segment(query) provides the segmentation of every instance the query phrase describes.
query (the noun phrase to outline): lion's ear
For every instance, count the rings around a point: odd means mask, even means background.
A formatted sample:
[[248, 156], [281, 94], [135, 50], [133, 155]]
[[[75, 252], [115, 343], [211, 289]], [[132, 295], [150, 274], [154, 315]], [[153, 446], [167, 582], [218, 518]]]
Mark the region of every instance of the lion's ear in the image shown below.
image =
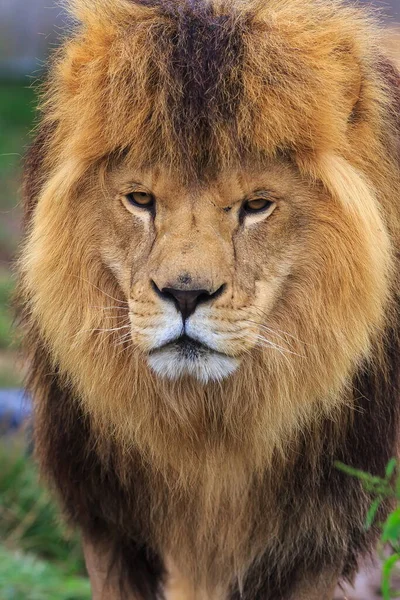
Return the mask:
[[397, 66], [389, 59], [385, 57], [380, 60], [378, 65], [378, 69], [386, 89], [389, 99], [390, 124], [389, 133], [392, 139], [388, 140], [389, 146], [389, 150], [394, 157], [395, 155], [400, 163], [400, 72]]
[[355, 57], [349, 53], [348, 54], [344, 54], [342, 58], [346, 75], [346, 80], [344, 83], [344, 102], [348, 105], [347, 113], [350, 120], [354, 120], [359, 104], [361, 98], [362, 84], [363, 80], [361, 67], [356, 57]]
[[363, 41], [360, 45], [356, 35], [352, 44], [344, 45], [336, 51], [337, 70], [335, 75], [339, 90], [341, 86], [342, 107], [341, 114], [346, 121], [344, 130], [345, 136], [341, 145], [336, 147], [336, 151], [345, 153], [351, 148], [358, 153], [360, 157], [372, 156], [375, 151], [376, 155], [385, 152], [391, 157], [396, 156], [400, 157], [399, 149], [400, 145], [400, 75], [398, 69], [384, 53], [384, 40], [378, 30], [370, 48], [366, 48]]

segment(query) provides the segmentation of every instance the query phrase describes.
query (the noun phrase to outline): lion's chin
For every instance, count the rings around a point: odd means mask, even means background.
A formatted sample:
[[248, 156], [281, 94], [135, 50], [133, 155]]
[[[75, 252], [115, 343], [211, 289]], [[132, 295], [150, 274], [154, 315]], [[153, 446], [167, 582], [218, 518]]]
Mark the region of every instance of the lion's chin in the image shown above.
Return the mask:
[[192, 376], [202, 383], [206, 383], [212, 381], [219, 381], [228, 377], [237, 369], [240, 363], [238, 359], [215, 351], [200, 344], [192, 343], [183, 343], [175, 342], [154, 350], [149, 354], [147, 359], [150, 367], [158, 376], [172, 380], [176, 380], [184, 376]]

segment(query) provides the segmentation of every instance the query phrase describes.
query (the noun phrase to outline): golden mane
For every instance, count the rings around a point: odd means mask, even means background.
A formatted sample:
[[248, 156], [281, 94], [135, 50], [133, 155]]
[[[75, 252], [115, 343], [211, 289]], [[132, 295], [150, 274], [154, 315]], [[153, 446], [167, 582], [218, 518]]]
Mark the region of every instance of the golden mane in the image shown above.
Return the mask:
[[[28, 350], [37, 366], [42, 351], [61, 388], [68, 391], [93, 429], [92, 443], [105, 465], [115, 451], [120, 481], [129, 481], [132, 455], [137, 452], [154, 473], [154, 493], [161, 506], [167, 480], [170, 494], [168, 528], [154, 517], [157, 543], [162, 547], [182, 544], [181, 568], [196, 571], [194, 555], [204, 566], [208, 549], [207, 533], [226, 510], [222, 539], [214, 540], [223, 557], [209, 571], [216, 581], [229, 563], [239, 580], [261, 548], [261, 537], [256, 536], [250, 552], [247, 544], [254, 522], [245, 520], [257, 480], [277, 494], [276, 482], [265, 478], [265, 468], [284, 464], [291, 452], [311, 430], [314, 434], [312, 450], [321, 450], [324, 422], [331, 421], [336, 445], [342, 427], [351, 421], [356, 394], [352, 381], [360, 369], [386, 369], [387, 328], [395, 328], [400, 212], [397, 196], [400, 182], [393, 87], [396, 76], [382, 55], [379, 28], [361, 12], [338, 1], [294, 0], [207, 2], [176, 1], [75, 0], [71, 3], [77, 22], [74, 33], [55, 57], [43, 106], [42, 135], [27, 165], [27, 208], [29, 224], [21, 259], [20, 295]], [[98, 334], [127, 322], [127, 302], [114, 278], [96, 255], [97, 236], [79, 199], [91, 181], [101, 179], [111, 163], [126, 155], [141, 168], [159, 163], [183, 179], [212, 176], [216, 171], [261, 158], [286, 156], [315, 191], [331, 199], [331, 235], [320, 243], [327, 249], [321, 261], [321, 287], [308, 297], [304, 279], [283, 302], [274, 324], [291, 335], [291, 355], [282, 355], [267, 348], [255, 351], [252, 361], [245, 362], [235, 375], [219, 383], [202, 384], [187, 377], [171, 383], [154, 377], [140, 353], [117, 346], [118, 333]], [[202, 536], [193, 557], [183, 557], [191, 543], [178, 524], [182, 498], [188, 498]], [[46, 405], [40, 398], [51, 396], [43, 368], [31, 376], [31, 388], [37, 400], [38, 423], [45, 423]], [[340, 237], [336, 230], [337, 206], [347, 215]], [[242, 525], [232, 533], [228, 523], [239, 511]], [[340, 261], [341, 281], [333, 281], [331, 265]], [[360, 278], [354, 282], [348, 259], [349, 254]], [[340, 297], [325, 292], [337, 284], [341, 291]]]
[[[54, 360], [85, 395], [85, 406], [94, 416], [106, 392], [121, 402], [101, 403], [104, 423], [120, 423], [114, 433], [127, 442], [145, 437], [149, 452], [155, 452], [156, 440], [161, 434], [164, 457], [181, 426], [192, 440], [194, 423], [199, 421], [201, 431], [213, 431], [202, 422], [208, 416], [199, 408], [211, 403], [219, 405], [226, 431], [249, 430], [258, 422], [271, 450], [310, 413], [315, 417], [314, 399], [323, 407], [326, 398], [339, 393], [361, 357], [368, 356], [369, 324], [379, 325], [386, 299], [391, 250], [382, 220], [385, 210], [389, 229], [397, 228], [397, 215], [393, 215], [392, 183], [397, 174], [388, 158], [390, 96], [376, 66], [379, 60], [376, 29], [353, 8], [311, 2], [309, 6], [297, 1], [289, 3], [233, 3], [228, 10], [224, 3], [176, 3], [152, 6], [133, 2], [72, 3], [82, 23], [56, 59], [47, 96], [44, 124], [53, 132], [46, 140], [46, 174], [23, 261], [26, 290], [31, 291], [31, 308], [39, 324], [44, 326]], [[288, 357], [258, 358], [258, 369], [241, 370], [240, 377], [209, 390], [190, 380], [171, 385], [155, 381], [138, 356], [133, 369], [131, 355], [116, 352], [113, 335], [105, 339], [89, 332], [106, 328], [103, 311], [93, 308], [117, 303], [121, 311], [116, 323], [124, 316], [124, 299], [112, 278], [82, 244], [89, 238], [85, 222], [75, 224], [73, 204], [78, 201], [81, 180], [117, 153], [130, 152], [136, 164], [165, 163], [184, 177], [191, 172], [228, 164], [246, 156], [273, 155], [283, 151], [290, 154], [307, 176], [323, 183], [328, 191], [365, 223], [365, 231], [382, 229], [380, 247], [369, 248], [365, 239], [359, 269], [366, 269], [364, 305], [360, 304], [359, 339], [353, 338], [348, 348], [331, 347], [331, 369], [338, 371], [333, 381], [328, 377], [326, 357], [308, 349], [307, 378], [296, 354], [303, 355], [304, 348], [297, 347], [288, 364]], [[333, 336], [330, 329], [337, 327], [333, 316], [325, 331], [292, 313], [286, 331], [316, 347], [330, 348]], [[177, 53], [184, 55], [189, 16], [200, 22], [200, 32], [216, 54], [227, 53], [226, 62], [208, 55], [191, 58], [177, 68]], [[137, 415], [133, 432], [121, 431], [132, 426], [123, 416], [130, 401]], [[201, 101], [203, 90], [214, 89], [206, 120]], [[241, 413], [229, 410], [225, 403], [239, 405], [243, 396], [252, 400]], [[50, 221], [55, 204], [61, 230]], [[380, 272], [381, 282], [367, 280], [371, 273]], [[166, 420], [164, 428], [154, 424], [154, 415]], [[149, 400], [134, 408], [134, 395]], [[264, 402], [264, 397], [277, 398], [276, 405]], [[92, 384], [80, 381], [88, 372]], [[165, 426], [177, 417], [176, 427]]]

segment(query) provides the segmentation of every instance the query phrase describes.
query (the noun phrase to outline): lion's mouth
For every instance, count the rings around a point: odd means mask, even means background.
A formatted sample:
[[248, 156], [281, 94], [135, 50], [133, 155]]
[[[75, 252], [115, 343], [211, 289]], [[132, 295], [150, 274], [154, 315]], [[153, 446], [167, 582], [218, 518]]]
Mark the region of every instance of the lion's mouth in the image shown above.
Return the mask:
[[184, 334], [179, 337], [169, 342], [150, 351], [150, 355], [166, 350], [175, 350], [180, 357], [190, 360], [195, 360], [204, 356], [210, 353], [223, 354], [217, 351], [187, 335]]
[[215, 350], [207, 345], [185, 334], [171, 341], [150, 351], [148, 355], [148, 363], [157, 376], [168, 379], [175, 380], [187, 375], [194, 377], [203, 383], [213, 380], [221, 380], [227, 377], [237, 369], [240, 361]]

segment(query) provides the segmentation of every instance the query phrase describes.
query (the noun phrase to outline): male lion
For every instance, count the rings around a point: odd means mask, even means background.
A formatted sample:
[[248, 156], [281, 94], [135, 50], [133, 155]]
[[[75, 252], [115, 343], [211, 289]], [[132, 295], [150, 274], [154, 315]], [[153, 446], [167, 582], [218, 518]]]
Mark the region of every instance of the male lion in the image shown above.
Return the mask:
[[57, 54], [49, 79], [40, 131], [27, 159], [25, 192], [27, 234], [20, 264], [20, 306], [30, 370], [28, 386], [35, 400], [35, 445], [44, 474], [55, 483], [69, 518], [81, 528], [95, 599], [157, 599], [171, 596], [171, 572], [185, 584], [184, 598], [219, 600], [330, 600], [337, 581], [352, 580], [360, 557], [372, 549], [377, 530], [365, 531], [364, 520], [372, 499], [359, 483], [335, 469], [335, 460], [381, 475], [389, 458], [397, 454], [400, 347], [396, 292], [399, 268], [398, 245], [400, 238], [398, 76], [381, 49], [380, 32], [369, 18], [337, 0], [73, 0], [72, 9], [77, 21], [74, 33]]

